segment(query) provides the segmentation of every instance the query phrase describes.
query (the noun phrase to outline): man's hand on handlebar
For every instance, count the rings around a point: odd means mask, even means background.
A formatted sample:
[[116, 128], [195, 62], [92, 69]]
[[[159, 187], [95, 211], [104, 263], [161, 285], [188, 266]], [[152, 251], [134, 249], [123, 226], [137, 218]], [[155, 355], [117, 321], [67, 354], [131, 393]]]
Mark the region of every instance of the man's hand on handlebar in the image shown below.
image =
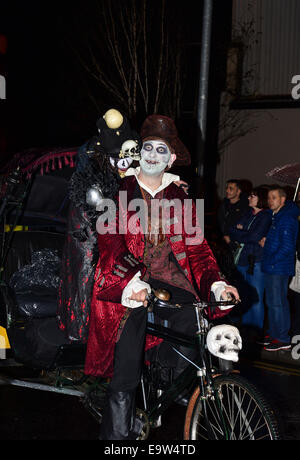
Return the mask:
[[222, 299], [227, 300], [229, 300], [233, 298], [237, 301], [239, 301], [241, 300], [239, 294], [237, 290], [234, 286], [226, 285], [228, 286], [224, 286], [224, 290], [221, 294]]
[[[225, 300], [226, 301], [234, 300], [238, 302], [240, 302], [240, 297], [238, 292], [236, 288], [232, 286], [228, 285], [226, 285], [223, 290], [221, 294], [221, 299]], [[130, 297], [130, 301], [131, 300], [142, 303], [146, 308], [148, 305], [148, 293], [147, 289], [143, 289], [137, 292], [133, 291]]]
[[137, 292], [132, 291], [132, 293], [130, 299], [138, 302], [143, 302], [143, 304], [146, 308], [148, 303], [146, 299], [148, 294], [148, 293], [147, 289], [143, 289]]

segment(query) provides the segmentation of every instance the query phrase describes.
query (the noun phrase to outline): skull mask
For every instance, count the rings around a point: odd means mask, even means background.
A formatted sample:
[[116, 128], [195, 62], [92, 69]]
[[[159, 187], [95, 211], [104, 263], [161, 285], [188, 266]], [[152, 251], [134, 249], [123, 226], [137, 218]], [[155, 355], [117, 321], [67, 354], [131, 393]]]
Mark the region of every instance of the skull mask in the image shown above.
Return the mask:
[[207, 346], [211, 354], [219, 358], [226, 360], [237, 362], [239, 359], [238, 353], [242, 348], [242, 340], [239, 333], [238, 329], [236, 327], [228, 325], [220, 325], [212, 328], [209, 332], [207, 336]]
[[134, 160], [140, 160], [140, 150], [138, 141], [134, 140], [126, 140], [122, 145], [120, 154], [120, 158], [127, 157], [131, 158]]

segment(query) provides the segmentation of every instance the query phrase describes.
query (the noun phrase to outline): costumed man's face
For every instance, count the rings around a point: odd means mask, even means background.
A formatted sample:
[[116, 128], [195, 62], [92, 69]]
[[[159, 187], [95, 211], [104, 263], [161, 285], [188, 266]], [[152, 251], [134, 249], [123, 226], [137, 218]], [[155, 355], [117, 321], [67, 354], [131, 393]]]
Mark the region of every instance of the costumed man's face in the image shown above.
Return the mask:
[[170, 150], [166, 144], [159, 140], [153, 140], [144, 142], [142, 147], [140, 165], [141, 169], [145, 175], [156, 176], [160, 175], [172, 161], [172, 156]]

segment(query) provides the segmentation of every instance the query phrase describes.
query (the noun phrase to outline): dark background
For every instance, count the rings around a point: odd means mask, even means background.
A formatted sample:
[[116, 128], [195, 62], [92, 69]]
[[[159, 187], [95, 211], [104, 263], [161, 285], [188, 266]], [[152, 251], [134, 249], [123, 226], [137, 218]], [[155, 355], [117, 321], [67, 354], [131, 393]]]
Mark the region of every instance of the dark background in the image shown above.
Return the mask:
[[[1, 7], [0, 24], [0, 34], [6, 35], [8, 42], [7, 54], [0, 56], [0, 72], [6, 77], [7, 100], [0, 100], [0, 136], [2, 136], [0, 163], [5, 163], [13, 154], [28, 148], [65, 147], [79, 146], [96, 132], [95, 124], [98, 117], [108, 109], [117, 104], [106, 91], [95, 84], [79, 62], [71, 47], [80, 52], [81, 45], [95, 23], [95, 8], [96, 0], [91, 0], [78, 4], [51, 2], [16, 2], [12, 4], [8, 2]], [[186, 66], [180, 116], [176, 122], [182, 139], [191, 150], [193, 166], [181, 174], [191, 181], [197, 161], [197, 108], [201, 47], [202, 19], [202, 8], [203, 4], [202, 0], [184, 2], [175, 0], [167, 0], [166, 7], [175, 26], [180, 25], [184, 32]], [[231, 0], [214, 1], [214, 11], [212, 41], [208, 115], [207, 147], [204, 162], [204, 184], [208, 192], [214, 185], [215, 170], [218, 159], [217, 145], [220, 92], [225, 86], [226, 58], [227, 49], [230, 42], [231, 18]], [[134, 124], [138, 130], [144, 118], [137, 114]], [[151, 27], [156, 26], [154, 9]], [[89, 94], [93, 94], [96, 104], [91, 101]], [[119, 0], [120, 8], [125, 0]]]

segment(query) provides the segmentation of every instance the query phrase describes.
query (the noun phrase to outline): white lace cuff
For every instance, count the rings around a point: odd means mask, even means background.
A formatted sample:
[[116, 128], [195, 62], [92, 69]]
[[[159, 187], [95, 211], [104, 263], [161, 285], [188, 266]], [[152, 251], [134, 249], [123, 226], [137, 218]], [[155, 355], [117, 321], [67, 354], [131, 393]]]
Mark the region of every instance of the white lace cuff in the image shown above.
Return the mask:
[[129, 308], [137, 308], [141, 306], [143, 306], [143, 302], [138, 302], [129, 298], [131, 297], [133, 291], [138, 292], [142, 290], [143, 289], [147, 289], [148, 293], [152, 292], [151, 291], [151, 288], [149, 284], [145, 282], [140, 279], [141, 273], [140, 271], [135, 274], [135, 275], [129, 282], [123, 291], [121, 301], [122, 305]]
[[[222, 300], [222, 296], [221, 298], [222, 293], [224, 290], [225, 286], [229, 286], [228, 285], [225, 281], [217, 281], [212, 284], [211, 289], [215, 297], [216, 301], [218, 301]], [[234, 305], [231, 305], [227, 306], [219, 306], [220, 310], [224, 311], [225, 310], [230, 309], [235, 306]]]

